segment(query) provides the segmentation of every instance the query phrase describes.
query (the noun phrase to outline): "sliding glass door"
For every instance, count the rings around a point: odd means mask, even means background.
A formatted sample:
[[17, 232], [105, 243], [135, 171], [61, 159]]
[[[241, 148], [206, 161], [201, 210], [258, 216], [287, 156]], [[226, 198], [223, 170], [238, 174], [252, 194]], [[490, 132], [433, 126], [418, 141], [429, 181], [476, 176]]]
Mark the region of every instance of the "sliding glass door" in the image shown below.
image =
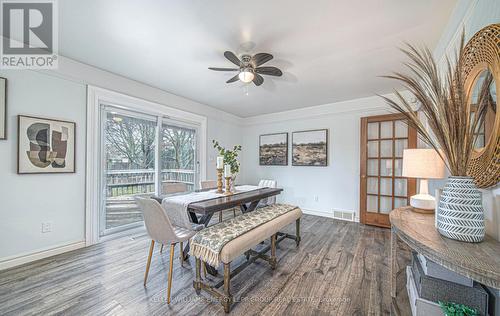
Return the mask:
[[159, 192], [163, 195], [180, 193], [194, 190], [198, 182], [197, 147], [197, 135], [196, 128], [181, 125], [180, 123], [167, 120], [162, 121], [160, 136], [161, 138], [160, 147], [160, 161], [161, 165], [160, 184]]
[[194, 190], [198, 182], [198, 139], [197, 126], [167, 119], [158, 116], [128, 111], [122, 108], [106, 105], [101, 105], [101, 154], [102, 164], [101, 181], [100, 236], [143, 226], [142, 214], [135, 202], [134, 197], [148, 197], [155, 195], [177, 194]]

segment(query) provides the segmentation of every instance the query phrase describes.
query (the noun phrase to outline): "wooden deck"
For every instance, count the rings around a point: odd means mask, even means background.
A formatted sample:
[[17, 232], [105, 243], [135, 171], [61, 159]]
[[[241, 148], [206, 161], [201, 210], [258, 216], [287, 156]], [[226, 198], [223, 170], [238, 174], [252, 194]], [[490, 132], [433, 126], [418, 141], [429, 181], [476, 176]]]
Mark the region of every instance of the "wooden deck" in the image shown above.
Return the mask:
[[[390, 279], [389, 266], [390, 230], [308, 215], [304, 215], [302, 222], [302, 243], [298, 249], [293, 241], [282, 241], [277, 250], [278, 268], [273, 272], [266, 263], [258, 261], [236, 277], [232, 283], [232, 292], [237, 302], [230, 315], [386, 315], [391, 313]], [[0, 272], [0, 315], [62, 314], [69, 315], [223, 315], [222, 306], [203, 295], [198, 297], [193, 288], [194, 262], [192, 258], [181, 267], [177, 259], [174, 264], [174, 281], [172, 289], [172, 304], [166, 305], [166, 292], [168, 251], [160, 255], [158, 246], [154, 252], [147, 288], [142, 285], [149, 241], [145, 235], [121, 238]], [[408, 315], [409, 307], [404, 285], [405, 279], [404, 268], [409, 259], [409, 253], [402, 252], [400, 263], [401, 270], [398, 277], [398, 293], [397, 308], [402, 315]], [[232, 212], [226, 212], [225, 216], [231, 216]], [[293, 233], [291, 225], [288, 232]]]

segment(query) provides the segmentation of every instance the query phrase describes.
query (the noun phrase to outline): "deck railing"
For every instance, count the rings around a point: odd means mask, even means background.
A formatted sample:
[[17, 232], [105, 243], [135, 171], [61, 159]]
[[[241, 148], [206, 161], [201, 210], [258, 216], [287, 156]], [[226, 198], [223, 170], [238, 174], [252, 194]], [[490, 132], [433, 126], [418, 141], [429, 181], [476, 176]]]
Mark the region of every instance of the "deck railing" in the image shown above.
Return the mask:
[[[144, 170], [113, 170], [107, 171], [106, 178], [106, 183], [107, 197], [110, 198], [120, 197], [130, 195], [155, 193], [155, 170], [142, 169]], [[163, 183], [167, 182], [184, 183], [187, 185], [188, 190], [194, 189], [195, 175], [194, 170], [176, 169], [162, 169], [160, 176], [160, 181]]]
[[[106, 190], [107, 194], [106, 207], [106, 228], [111, 228], [142, 221], [142, 215], [134, 200], [134, 196], [143, 195], [145, 196], [154, 194], [155, 190], [155, 170], [115, 170], [107, 171], [106, 176]], [[161, 170], [160, 179], [163, 184], [168, 182], [177, 183], [185, 183], [188, 191], [193, 190], [195, 182], [195, 174], [194, 170], [175, 169], [166, 169]]]

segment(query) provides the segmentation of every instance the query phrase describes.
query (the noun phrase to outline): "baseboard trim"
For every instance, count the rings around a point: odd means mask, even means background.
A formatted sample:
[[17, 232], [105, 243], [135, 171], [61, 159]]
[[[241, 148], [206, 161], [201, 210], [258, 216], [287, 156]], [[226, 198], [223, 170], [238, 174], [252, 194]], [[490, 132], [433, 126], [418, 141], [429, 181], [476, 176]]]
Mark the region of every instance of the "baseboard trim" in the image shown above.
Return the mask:
[[[305, 209], [302, 208], [303, 213], [306, 214], [311, 215], [318, 216], [335, 219], [340, 220], [351, 221], [349, 220], [343, 219], [335, 217], [333, 211], [329, 212], [319, 210]], [[355, 218], [354, 222], [359, 222], [359, 218], [355, 212], [354, 217]]]
[[85, 247], [86, 245], [85, 241], [81, 241], [73, 243], [59, 246], [35, 252], [17, 256], [9, 257], [0, 260], [0, 270], [3, 270], [18, 266], [27, 263], [42, 259], [74, 250]]

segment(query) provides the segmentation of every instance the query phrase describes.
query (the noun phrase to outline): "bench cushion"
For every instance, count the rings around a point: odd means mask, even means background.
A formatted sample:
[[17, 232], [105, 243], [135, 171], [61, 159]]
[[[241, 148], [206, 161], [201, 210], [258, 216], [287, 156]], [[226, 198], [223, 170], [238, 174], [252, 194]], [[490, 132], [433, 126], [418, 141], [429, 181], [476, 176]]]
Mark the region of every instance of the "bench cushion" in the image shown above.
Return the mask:
[[223, 263], [228, 263], [234, 260], [234, 259], [261, 242], [270, 237], [281, 229], [299, 219], [302, 215], [300, 208], [296, 208], [272, 220], [257, 227], [230, 241], [222, 248], [220, 258]]

